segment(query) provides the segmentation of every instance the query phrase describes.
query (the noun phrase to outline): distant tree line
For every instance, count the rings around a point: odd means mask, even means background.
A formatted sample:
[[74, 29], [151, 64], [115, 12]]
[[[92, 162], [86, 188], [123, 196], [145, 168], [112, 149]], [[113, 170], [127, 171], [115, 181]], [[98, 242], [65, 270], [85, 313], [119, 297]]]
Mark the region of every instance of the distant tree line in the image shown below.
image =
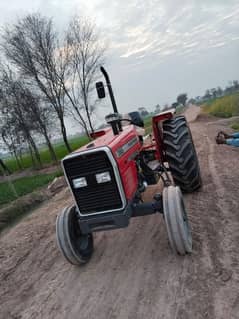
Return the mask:
[[198, 96], [189, 100], [189, 103], [198, 104], [196, 103], [201, 103], [217, 98], [227, 95], [239, 92], [239, 81], [237, 80], [232, 80], [234, 81], [230, 81], [226, 87], [224, 89], [219, 86], [215, 88], [208, 89], [206, 90], [204, 95], [202, 96]]
[[176, 99], [176, 102], [174, 102], [171, 104], [165, 104], [164, 106], [160, 106], [158, 103], [155, 107], [155, 109], [154, 113], [157, 113], [165, 111], [170, 109], [179, 107], [180, 106], [185, 106], [187, 102], [188, 96], [187, 98], [187, 93], [182, 93], [178, 95]]
[[149, 113], [147, 109], [145, 108], [147, 107], [139, 107], [138, 110], [142, 117], [145, 117], [149, 115]]
[[89, 136], [90, 132], [94, 130], [92, 116], [97, 106], [97, 99], [93, 92], [95, 81], [99, 75], [99, 66], [104, 64], [105, 46], [94, 23], [87, 19], [76, 16], [72, 18], [64, 34], [58, 34], [51, 19], [37, 13], [26, 15], [13, 24], [5, 26], [1, 33], [0, 45], [1, 49], [0, 76], [0, 137], [5, 146], [15, 157], [19, 168], [21, 168], [22, 146], [30, 152], [34, 165], [41, 165], [41, 160], [38, 148], [38, 139], [44, 139], [53, 161], [57, 160], [52, 143], [52, 138], [57, 130], [62, 137], [66, 148], [70, 152], [71, 148], [68, 138], [65, 123], [66, 116], [72, 116], [79, 124], [82, 130]]
[[166, 103], [163, 107], [158, 104], [157, 105], [156, 104], [154, 113], [158, 113], [173, 108], [182, 107], [186, 105], [187, 104], [199, 104], [217, 98], [227, 95], [239, 92], [239, 81], [237, 80], [233, 80], [228, 83], [228, 84], [224, 89], [219, 86], [215, 88], [208, 89], [206, 90], [204, 95], [202, 96], [196, 96], [198, 97], [188, 99], [188, 97], [187, 93], [182, 93], [177, 96], [176, 101], [170, 105]]

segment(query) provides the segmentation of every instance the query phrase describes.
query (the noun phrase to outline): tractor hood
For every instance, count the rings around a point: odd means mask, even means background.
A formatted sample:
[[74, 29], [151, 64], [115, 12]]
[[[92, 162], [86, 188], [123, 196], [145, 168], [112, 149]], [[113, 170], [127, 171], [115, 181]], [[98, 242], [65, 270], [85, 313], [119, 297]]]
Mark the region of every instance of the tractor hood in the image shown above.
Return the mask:
[[125, 145], [131, 141], [136, 143], [133, 144], [135, 144], [140, 143], [138, 138], [138, 134], [135, 126], [133, 125], [129, 125], [122, 128], [124, 129], [117, 135], [114, 135], [112, 129], [110, 128], [105, 129], [105, 134], [92, 141], [78, 149], [73, 152], [73, 154], [83, 152], [89, 150], [91, 150], [105, 146], [109, 147], [113, 152], [114, 153]]

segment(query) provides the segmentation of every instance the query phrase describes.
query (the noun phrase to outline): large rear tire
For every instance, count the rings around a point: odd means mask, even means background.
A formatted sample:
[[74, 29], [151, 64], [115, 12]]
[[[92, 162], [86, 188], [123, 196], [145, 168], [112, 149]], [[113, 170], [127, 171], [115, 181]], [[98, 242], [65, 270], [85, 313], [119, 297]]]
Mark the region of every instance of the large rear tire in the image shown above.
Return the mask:
[[202, 183], [201, 179], [199, 163], [198, 160], [197, 155], [190, 130], [187, 124], [187, 122], [184, 116], [179, 116], [163, 122], [163, 138], [165, 154], [166, 161], [168, 162], [172, 175], [176, 185], [180, 186], [181, 190], [188, 193], [192, 192], [200, 188]]
[[57, 217], [56, 224], [56, 235], [58, 246], [61, 252], [68, 262], [75, 265], [79, 265], [88, 262], [93, 252], [93, 235], [89, 234], [83, 235], [80, 230], [78, 222], [77, 213], [75, 209], [75, 205], [70, 207], [66, 207]]
[[170, 245], [173, 251], [178, 254], [183, 255], [187, 254], [192, 252], [192, 239], [190, 226], [188, 220], [187, 213], [184, 204], [182, 194], [179, 187], [175, 186], [164, 187], [163, 194], [163, 202], [164, 216]]

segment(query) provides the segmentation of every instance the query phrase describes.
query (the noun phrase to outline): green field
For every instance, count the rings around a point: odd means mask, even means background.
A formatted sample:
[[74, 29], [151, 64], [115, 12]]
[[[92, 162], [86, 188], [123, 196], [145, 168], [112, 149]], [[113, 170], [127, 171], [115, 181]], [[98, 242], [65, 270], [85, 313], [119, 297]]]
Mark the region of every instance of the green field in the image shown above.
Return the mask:
[[205, 105], [204, 106], [204, 110], [205, 112], [218, 117], [227, 118], [239, 115], [239, 94], [237, 93], [238, 94], [234, 94], [222, 97], [209, 102]]
[[[75, 150], [89, 142], [89, 138], [85, 136], [80, 136], [82, 137], [76, 137], [69, 139], [69, 140], [72, 150]], [[53, 145], [57, 156], [57, 159], [60, 160], [66, 155], [68, 154], [67, 150], [63, 142], [61, 142]], [[49, 150], [46, 148], [40, 150], [40, 155], [42, 163], [43, 164], [48, 164], [52, 163], [52, 160], [50, 156]], [[24, 169], [32, 167], [32, 163], [30, 154], [25, 154], [22, 158], [22, 168]], [[8, 167], [12, 172], [19, 171], [15, 158], [11, 158], [5, 161], [5, 162]], [[151, 126], [152, 120], [152, 118], [153, 117], [149, 116], [144, 119], [146, 134], [148, 134], [152, 130]]]
[[[83, 136], [79, 137], [75, 137], [70, 139], [70, 144], [72, 148], [72, 150], [75, 150], [88, 142], [89, 140], [86, 136]], [[58, 160], [62, 159], [68, 152], [63, 142], [61, 142], [56, 144], [55, 143], [54, 147]], [[45, 148], [40, 150], [40, 156], [43, 164], [48, 164], [52, 162], [49, 151], [47, 148]], [[11, 159], [5, 160], [6, 164], [12, 172], [18, 171], [19, 169], [17, 165], [16, 160], [13, 158], [9, 158]], [[32, 167], [32, 163], [31, 159], [30, 154], [27, 154], [23, 156], [22, 161], [22, 165], [23, 169], [24, 169]]]
[[22, 196], [32, 192], [37, 189], [47, 184], [51, 181], [56, 177], [62, 175], [62, 171], [57, 171], [57, 172], [50, 174], [41, 175], [37, 175], [26, 177], [20, 178], [12, 182], [12, 186], [8, 182], [4, 182], [0, 183], [0, 207]]

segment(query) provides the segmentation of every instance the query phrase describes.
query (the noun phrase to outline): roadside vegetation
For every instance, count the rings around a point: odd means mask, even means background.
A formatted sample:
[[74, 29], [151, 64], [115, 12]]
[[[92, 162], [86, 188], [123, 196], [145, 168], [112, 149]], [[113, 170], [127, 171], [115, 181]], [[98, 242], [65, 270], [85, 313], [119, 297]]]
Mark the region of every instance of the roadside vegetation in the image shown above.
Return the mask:
[[32, 211], [35, 207], [51, 197], [51, 193], [46, 190], [45, 186], [53, 180], [54, 178], [62, 175], [62, 171], [58, 170], [56, 172], [49, 174], [29, 176], [20, 178], [15, 180], [11, 182], [0, 182], [0, 232], [11, 225], [15, 223], [19, 220], [24, 216]]
[[229, 95], [218, 98], [206, 103], [204, 106], [204, 111], [209, 114], [219, 117], [224, 118], [228, 118], [239, 115], [239, 94], [237, 93], [235, 94]]
[[30, 176], [16, 179], [10, 183], [11, 182], [1, 182], [0, 185], [0, 208], [4, 205], [5, 205], [13, 201], [22, 196], [30, 193], [43, 186], [48, 184], [50, 182], [56, 177], [58, 177], [62, 175], [62, 171], [58, 171], [56, 172], [51, 174], [39, 175]]
[[[14, 157], [8, 158], [5, 162], [7, 166], [10, 170], [11, 172], [15, 172], [24, 169], [30, 168], [33, 166], [32, 163], [32, 158], [30, 153], [25, 153], [20, 160], [21, 168], [19, 168], [19, 166], [15, 158]], [[71, 148], [73, 151], [81, 147], [81, 146], [86, 144], [89, 140], [90, 139], [86, 136], [82, 136], [80, 137], [76, 137], [69, 139], [69, 143]], [[53, 145], [54, 150], [57, 158], [57, 160], [60, 160], [69, 153], [63, 141], [58, 143]], [[40, 158], [42, 164], [47, 164], [54, 163], [51, 157], [51, 155], [48, 148], [44, 148], [40, 150], [39, 151]]]
[[[69, 141], [70, 146], [73, 151], [79, 148], [89, 142], [89, 138], [85, 135], [85, 136], [70, 138]], [[68, 154], [68, 151], [63, 141], [53, 145], [54, 150], [56, 154], [57, 159], [59, 162], [62, 158]], [[54, 163], [52, 160], [51, 155], [48, 148], [44, 148], [40, 150], [39, 151], [39, 152], [42, 164], [49, 164]], [[32, 168], [32, 160], [31, 155], [28, 153], [23, 155], [20, 161], [21, 161], [21, 165], [22, 169]], [[6, 160], [5, 159], [5, 163], [12, 173], [13, 172], [19, 171], [20, 169], [15, 158], [13, 157], [12, 157]], [[147, 135], [152, 129], [152, 116], [150, 115], [144, 118], [144, 120], [146, 133]]]

